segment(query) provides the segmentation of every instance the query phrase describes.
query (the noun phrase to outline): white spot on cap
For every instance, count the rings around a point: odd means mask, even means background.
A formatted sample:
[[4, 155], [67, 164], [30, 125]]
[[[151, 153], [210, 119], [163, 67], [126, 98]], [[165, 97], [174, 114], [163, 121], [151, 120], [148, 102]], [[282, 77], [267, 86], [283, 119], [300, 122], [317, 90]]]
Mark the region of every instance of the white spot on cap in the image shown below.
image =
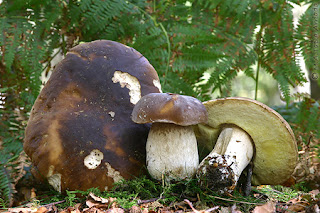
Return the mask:
[[100, 165], [103, 158], [103, 153], [100, 151], [96, 149], [94, 149], [94, 151], [93, 149], [89, 155], [85, 157], [84, 161], [84, 165], [89, 169], [95, 169]]
[[110, 164], [106, 162], [105, 164], [107, 167], [108, 173], [107, 171], [107, 176], [113, 178], [113, 179], [115, 183], [121, 181], [123, 179], [124, 179], [120, 174], [120, 172], [115, 170], [116, 169], [112, 168]]
[[112, 117], [113, 119], [115, 115], [115, 112], [111, 111], [107, 113]]
[[161, 93], [162, 93], [161, 85], [159, 80], [154, 79], [153, 82], [154, 86], [158, 88]]
[[128, 73], [123, 72], [119, 71], [115, 71], [112, 79], [113, 83], [119, 83], [122, 88], [126, 87], [127, 88], [129, 89], [130, 101], [133, 104], [135, 104], [140, 100], [141, 96], [141, 86], [137, 78], [133, 76]]
[[55, 167], [52, 164], [49, 168], [49, 170], [47, 176], [48, 183], [53, 187], [56, 191], [61, 192], [61, 174], [58, 173], [54, 174]]

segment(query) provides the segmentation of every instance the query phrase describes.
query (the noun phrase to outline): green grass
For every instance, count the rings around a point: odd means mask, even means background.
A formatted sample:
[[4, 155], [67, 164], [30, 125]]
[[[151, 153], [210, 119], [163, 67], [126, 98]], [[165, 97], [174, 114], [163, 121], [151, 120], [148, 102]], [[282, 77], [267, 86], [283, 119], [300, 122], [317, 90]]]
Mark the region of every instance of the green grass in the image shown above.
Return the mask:
[[231, 206], [236, 203], [238, 209], [244, 212], [248, 212], [258, 205], [264, 204], [270, 199], [279, 201], [280, 202], [286, 202], [297, 196], [301, 193], [294, 189], [280, 186], [272, 186], [254, 187], [250, 196], [245, 197], [236, 189], [232, 196], [225, 196], [219, 195], [207, 189], [200, 188], [197, 182], [197, 180], [193, 179], [189, 181], [181, 181], [168, 184], [157, 182], [146, 177], [141, 177], [128, 181], [122, 181], [116, 184], [111, 191], [105, 191], [101, 192], [95, 188], [90, 189], [86, 191], [68, 191], [63, 195], [53, 191], [48, 191], [43, 195], [32, 201], [34, 205], [40, 206], [52, 203], [64, 202], [55, 205], [60, 209], [64, 209], [70, 206], [73, 206], [78, 203], [82, 203], [85, 207], [85, 202], [90, 192], [94, 193], [97, 196], [105, 198], [116, 198], [116, 202], [121, 208], [128, 209], [133, 206], [138, 205], [141, 200], [157, 200], [161, 205], [168, 206], [183, 201], [186, 199], [190, 200], [198, 210], [208, 209], [217, 206]]
[[255, 189], [255, 191], [266, 195], [270, 199], [276, 200], [282, 202], [287, 202], [292, 199], [298, 196], [302, 193], [290, 188], [282, 186], [273, 186], [267, 185], [265, 186], [258, 188], [260, 189]]
[[237, 206], [244, 210], [252, 209], [256, 205], [264, 203], [265, 201], [250, 196], [246, 197], [242, 196], [237, 190], [232, 197], [219, 195], [207, 189], [203, 189], [198, 186], [197, 180], [183, 181], [167, 184], [157, 182], [144, 177], [139, 178], [128, 181], [122, 181], [116, 184], [114, 188], [110, 191], [105, 191], [101, 192], [97, 189], [93, 188], [86, 191], [67, 191], [65, 195], [63, 195], [53, 192], [49, 192], [52, 194], [45, 199], [39, 198], [41, 205], [58, 202], [64, 200], [65, 202], [56, 205], [59, 209], [63, 209], [69, 206], [73, 206], [78, 203], [85, 203], [85, 201], [90, 192], [92, 192], [97, 196], [107, 198], [112, 197], [117, 199], [116, 202], [123, 208], [128, 209], [133, 206], [138, 204], [139, 201], [144, 200], [156, 200], [163, 205], [167, 206], [173, 203], [177, 203], [187, 199], [201, 207], [206, 208], [217, 206], [230, 206], [237, 202]]

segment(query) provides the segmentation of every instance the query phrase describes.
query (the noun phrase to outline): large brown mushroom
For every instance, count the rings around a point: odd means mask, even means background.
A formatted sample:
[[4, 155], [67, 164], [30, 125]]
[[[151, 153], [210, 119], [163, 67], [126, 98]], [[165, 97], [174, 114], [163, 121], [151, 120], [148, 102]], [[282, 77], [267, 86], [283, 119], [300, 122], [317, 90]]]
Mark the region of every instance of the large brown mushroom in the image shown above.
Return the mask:
[[158, 75], [147, 59], [134, 49], [116, 42], [105, 40], [100, 40], [82, 44], [71, 49], [63, 60], [57, 66], [38, 97], [32, 109], [25, 133], [24, 150], [31, 159], [38, 177], [44, 177], [57, 191], [72, 190], [85, 190], [92, 187], [98, 187], [102, 190], [112, 187], [113, 183], [123, 179], [127, 179], [137, 176], [145, 171], [145, 147], [150, 125], [133, 123], [131, 119], [132, 109], [141, 97], [149, 93], [157, 93], [161, 91]]

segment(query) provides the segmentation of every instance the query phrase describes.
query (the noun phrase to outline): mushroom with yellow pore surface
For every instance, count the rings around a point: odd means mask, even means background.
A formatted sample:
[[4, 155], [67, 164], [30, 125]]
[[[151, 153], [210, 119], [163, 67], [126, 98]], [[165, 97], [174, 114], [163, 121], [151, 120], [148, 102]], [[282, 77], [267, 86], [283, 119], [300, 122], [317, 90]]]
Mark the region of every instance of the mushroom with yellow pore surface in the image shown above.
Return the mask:
[[147, 168], [151, 176], [158, 180], [162, 180], [164, 176], [167, 181], [174, 179], [188, 179], [193, 177], [199, 164], [199, 159], [197, 145], [197, 141], [192, 126], [199, 123], [205, 123], [207, 120], [207, 113], [205, 108], [201, 102], [197, 99], [189, 96], [167, 93], [151, 93], [141, 98], [134, 108], [132, 114], [132, 120], [137, 123], [152, 123], [152, 125], [148, 136], [146, 148], [146, 156]]
[[253, 164], [252, 184], [256, 185], [265, 184], [280, 184], [289, 179], [297, 163], [297, 145], [292, 131], [289, 125], [277, 112], [265, 105], [257, 101], [245, 98], [235, 97], [206, 101], [204, 104], [208, 112], [208, 125], [199, 124], [196, 128], [197, 139], [200, 146], [209, 148], [210, 144], [215, 147], [210, 154], [201, 161], [197, 172], [197, 176], [201, 183], [215, 191], [222, 193], [231, 193], [235, 187], [242, 172], [251, 160]]

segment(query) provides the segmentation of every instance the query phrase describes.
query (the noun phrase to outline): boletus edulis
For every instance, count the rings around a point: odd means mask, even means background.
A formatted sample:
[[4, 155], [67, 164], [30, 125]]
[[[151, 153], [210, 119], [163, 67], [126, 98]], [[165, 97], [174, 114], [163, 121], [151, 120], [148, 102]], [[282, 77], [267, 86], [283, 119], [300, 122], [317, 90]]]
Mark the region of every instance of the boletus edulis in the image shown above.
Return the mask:
[[142, 96], [152, 93], [160, 92], [160, 84], [158, 76], [155, 70], [145, 57], [132, 48], [116, 42], [105, 40], [99, 40], [81, 44], [71, 49], [66, 56], [55, 68], [51, 76], [38, 97], [32, 109], [25, 133], [24, 150], [31, 159], [36, 176], [44, 178], [58, 191], [71, 190], [85, 190], [92, 187], [97, 187], [102, 190], [110, 189], [114, 182], [135, 177], [144, 172], [145, 162], [145, 147], [150, 124], [136, 124], [131, 119], [132, 109]]
[[149, 172], [152, 177], [158, 180], [164, 180], [169, 181], [174, 180], [189, 179], [194, 176], [199, 164], [199, 160], [196, 137], [192, 126], [201, 123], [207, 123], [207, 111], [203, 104], [197, 99], [193, 97], [183, 95], [168, 93], [151, 93], [142, 97], [136, 105], [132, 113], [132, 120], [137, 123], [152, 123], [152, 125], [147, 139], [146, 152], [147, 156], [146, 163]]
[[197, 172], [197, 176], [202, 184], [220, 193], [232, 193], [237, 183], [240, 176], [249, 163], [252, 162], [252, 177], [251, 181], [253, 185], [269, 184], [274, 185], [283, 183], [290, 177], [293, 172], [297, 162], [297, 146], [294, 135], [290, 126], [277, 112], [260, 102], [246, 98], [234, 97], [205, 101], [204, 104], [208, 112], [208, 125], [199, 124], [196, 129], [197, 137], [201, 147], [213, 145], [214, 147], [210, 154], [205, 157], [200, 164]]

